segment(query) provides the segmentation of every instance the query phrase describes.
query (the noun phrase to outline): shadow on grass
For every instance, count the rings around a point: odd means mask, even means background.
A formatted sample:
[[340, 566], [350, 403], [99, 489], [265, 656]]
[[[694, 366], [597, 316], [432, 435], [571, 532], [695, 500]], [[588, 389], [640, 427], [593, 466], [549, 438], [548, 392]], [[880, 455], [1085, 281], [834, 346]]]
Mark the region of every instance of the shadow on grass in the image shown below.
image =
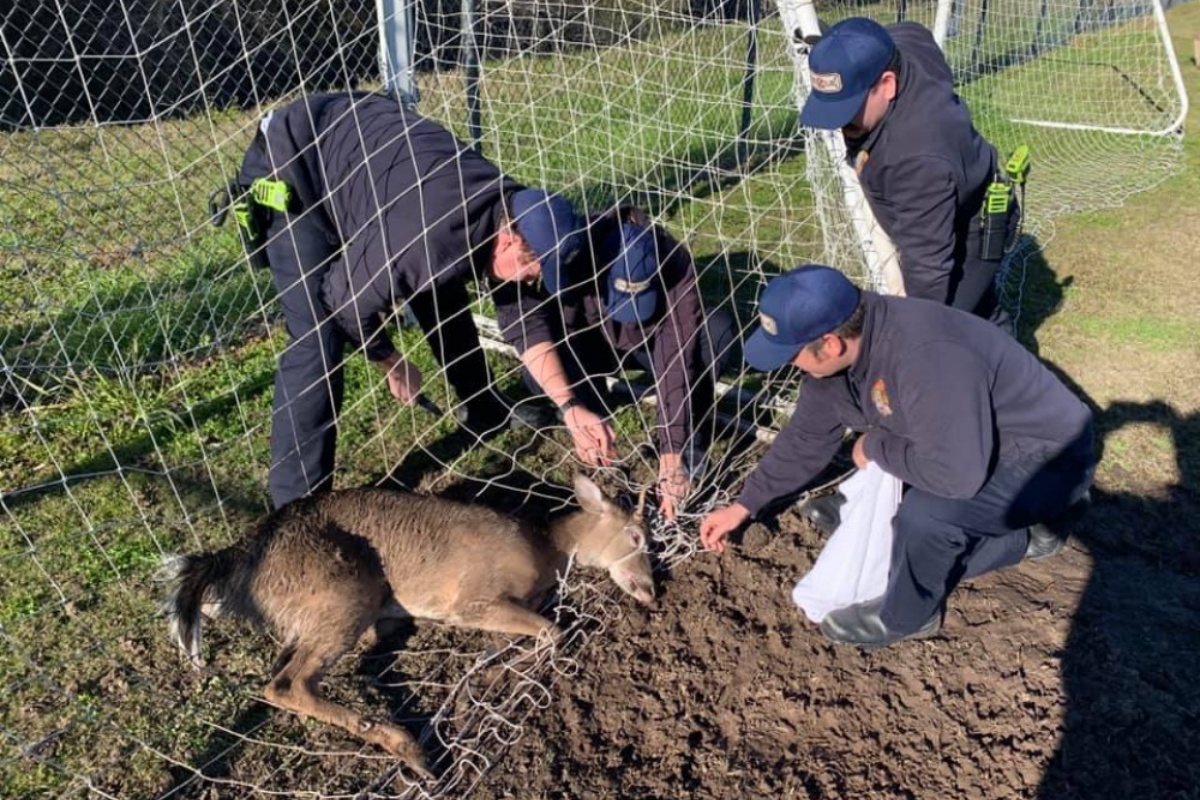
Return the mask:
[[173, 765], [166, 768], [172, 783], [156, 796], [184, 799], [189, 798], [206, 798], [212, 796], [212, 779], [232, 779], [232, 768], [245, 743], [243, 737], [262, 727], [272, 715], [279, 712], [262, 702], [257, 701], [249, 704], [246, 710], [227, 723], [228, 731], [220, 731], [210, 738], [204, 749], [187, 762], [193, 766]]
[[[1092, 556], [1092, 571], [1079, 602], [1060, 662], [1066, 706], [1060, 745], [1050, 759], [1037, 796], [1046, 800], [1066, 800], [1109, 797], [1191, 797], [1200, 783], [1200, 687], [1194, 679], [1200, 657], [1200, 497], [1200, 413], [1184, 413], [1162, 398], [1146, 402], [1119, 401], [1102, 408], [1066, 374], [1047, 364], [1090, 407], [1094, 415], [1098, 457], [1102, 457], [1111, 437], [1128, 425], [1151, 425], [1168, 437], [1174, 450], [1177, 479], [1159, 497], [1114, 487], [1126, 482], [1120, 465], [1108, 464], [1109, 489], [1092, 488], [1093, 508], [1075, 538]], [[1056, 309], [1070, 277], [1059, 281], [1040, 258], [1029, 263], [1031, 325], [1036, 326]]]
[[1200, 501], [1196, 488], [1200, 478], [1200, 414], [1181, 414], [1163, 400], [1142, 403], [1120, 402], [1099, 409], [1088, 399], [1096, 415], [1098, 441], [1102, 442], [1126, 425], [1150, 423], [1169, 433], [1175, 449], [1179, 480], [1159, 497], [1131, 491], [1093, 489], [1093, 508], [1077, 538], [1093, 558], [1092, 571], [1074, 616], [1061, 663], [1066, 708], [1061, 741], [1043, 776], [1038, 797], [1056, 800], [1110, 797], [1191, 797], [1200, 782], [1200, 691], [1194, 669], [1200, 661], [1200, 629], [1195, 621], [1200, 610]]

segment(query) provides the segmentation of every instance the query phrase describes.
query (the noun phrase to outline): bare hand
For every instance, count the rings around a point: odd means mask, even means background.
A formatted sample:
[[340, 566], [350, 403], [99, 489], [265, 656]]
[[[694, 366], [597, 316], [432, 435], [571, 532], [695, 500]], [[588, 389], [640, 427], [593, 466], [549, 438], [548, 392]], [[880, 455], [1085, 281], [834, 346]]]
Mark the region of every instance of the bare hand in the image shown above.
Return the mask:
[[867, 434], [861, 434], [855, 442], [852, 452], [852, 458], [856, 467], [860, 469], [865, 469], [870, 462], [870, 460], [865, 453], [865, 442]]
[[614, 446], [615, 436], [611, 425], [606, 421], [582, 405], [576, 405], [566, 411], [564, 421], [572, 436], [578, 457], [589, 466], [607, 465], [616, 455]]
[[416, 403], [421, 390], [422, 376], [419, 369], [397, 355], [394, 359], [390, 359], [386, 362], [381, 362], [381, 366], [387, 370], [386, 376], [389, 389], [391, 393], [399, 402], [410, 406]]
[[660, 455], [658, 487], [660, 511], [668, 521], [675, 521], [677, 507], [687, 496], [691, 488], [687, 474], [682, 465], [681, 455], [677, 453], [664, 453]]
[[717, 509], [709, 513], [702, 522], [700, 528], [700, 536], [702, 545], [705, 550], [724, 552], [726, 548], [726, 537], [735, 530], [748, 519], [750, 515], [748, 509], [736, 502], [730, 505]]

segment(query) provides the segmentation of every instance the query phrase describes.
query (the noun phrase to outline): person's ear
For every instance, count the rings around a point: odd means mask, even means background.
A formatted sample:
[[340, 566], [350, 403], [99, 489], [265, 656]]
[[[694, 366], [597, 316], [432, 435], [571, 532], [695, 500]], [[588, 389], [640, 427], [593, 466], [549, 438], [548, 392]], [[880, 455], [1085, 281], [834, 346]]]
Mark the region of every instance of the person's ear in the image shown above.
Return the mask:
[[841, 337], [832, 333], [828, 333], [823, 336], [821, 340], [821, 349], [827, 357], [836, 358], [842, 357], [846, 351], [846, 341]]
[[898, 78], [897, 73], [891, 70], [886, 70], [880, 78], [880, 85], [885, 99], [889, 102], [895, 98], [898, 90]]

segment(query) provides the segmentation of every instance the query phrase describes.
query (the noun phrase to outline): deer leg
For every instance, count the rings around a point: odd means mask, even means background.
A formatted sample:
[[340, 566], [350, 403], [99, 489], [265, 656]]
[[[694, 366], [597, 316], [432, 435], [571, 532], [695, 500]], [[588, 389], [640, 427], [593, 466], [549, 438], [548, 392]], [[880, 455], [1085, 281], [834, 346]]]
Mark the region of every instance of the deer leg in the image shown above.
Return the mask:
[[544, 630], [553, 640], [558, 640], [562, 634], [560, 629], [541, 615], [506, 598], [498, 598], [493, 600], [473, 602], [465, 610], [451, 619], [453, 623], [466, 627], [514, 635], [539, 636]]
[[412, 769], [424, 777], [430, 777], [424, 754], [419, 745], [407, 731], [389, 722], [370, 719], [350, 709], [327, 700], [321, 696], [319, 682], [326, 669], [345, 649], [316, 648], [300, 643], [290, 652], [290, 658], [283, 659], [279, 670], [264, 690], [264, 697], [273, 705], [341, 728], [366, 741], [377, 745], [400, 758]]

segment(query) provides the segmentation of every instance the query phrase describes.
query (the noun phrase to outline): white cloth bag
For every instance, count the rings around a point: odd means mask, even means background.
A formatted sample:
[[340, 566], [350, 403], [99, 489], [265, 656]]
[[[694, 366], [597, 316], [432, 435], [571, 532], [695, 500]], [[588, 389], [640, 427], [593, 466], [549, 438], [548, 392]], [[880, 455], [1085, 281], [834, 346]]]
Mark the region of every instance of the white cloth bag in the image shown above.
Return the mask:
[[892, 522], [901, 500], [902, 482], [871, 462], [842, 483], [840, 489], [847, 500], [842, 507], [840, 524], [830, 537], [811, 569], [795, 586], [792, 595], [794, 601], [813, 622], [819, 623], [829, 611], [879, 597], [886, 591], [893, 538]]

